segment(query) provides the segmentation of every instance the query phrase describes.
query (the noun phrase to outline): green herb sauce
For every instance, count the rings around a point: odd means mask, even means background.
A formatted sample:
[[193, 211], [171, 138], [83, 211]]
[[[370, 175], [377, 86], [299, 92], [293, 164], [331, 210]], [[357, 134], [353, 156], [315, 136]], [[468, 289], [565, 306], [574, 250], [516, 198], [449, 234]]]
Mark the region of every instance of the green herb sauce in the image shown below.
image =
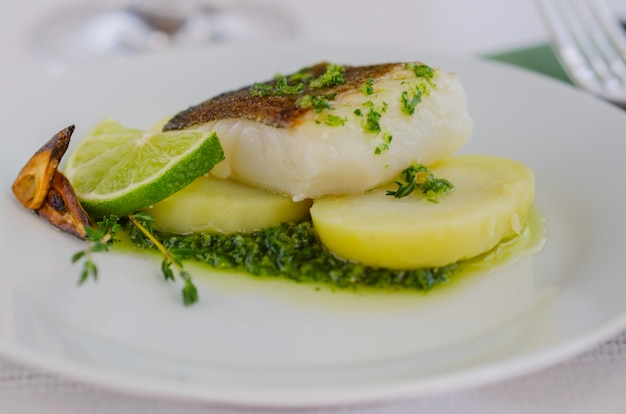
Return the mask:
[[[243, 272], [255, 276], [276, 280], [280, 278], [316, 286], [320, 285], [363, 292], [404, 291], [427, 291], [454, 278], [504, 265], [539, 249], [545, 240], [544, 222], [538, 210], [533, 206], [529, 214], [527, 227], [519, 236], [502, 242], [490, 251], [475, 258], [443, 267], [403, 270], [376, 268], [338, 258], [321, 244], [310, 220], [306, 220], [299, 223], [285, 223], [249, 234], [205, 234], [171, 235], [155, 232], [155, 236], [170, 250], [183, 259], [198, 262], [216, 270]], [[129, 237], [137, 248], [152, 250], [152, 243], [138, 232], [132, 232]]]
[[[249, 234], [238, 233], [229, 235], [217, 234], [170, 235], [155, 233], [156, 237], [166, 248], [185, 260], [192, 260], [207, 264], [216, 269], [241, 271], [258, 276], [279, 276], [299, 282], [330, 284], [342, 288], [365, 286], [380, 288], [391, 288], [398, 287], [419, 290], [427, 290], [440, 283], [445, 282], [456, 268], [456, 264], [440, 268], [397, 270], [370, 267], [357, 263], [343, 260], [335, 256], [321, 244], [310, 220], [306, 220], [299, 223], [285, 223]], [[151, 247], [151, 242], [135, 231], [129, 238], [139, 247]]]

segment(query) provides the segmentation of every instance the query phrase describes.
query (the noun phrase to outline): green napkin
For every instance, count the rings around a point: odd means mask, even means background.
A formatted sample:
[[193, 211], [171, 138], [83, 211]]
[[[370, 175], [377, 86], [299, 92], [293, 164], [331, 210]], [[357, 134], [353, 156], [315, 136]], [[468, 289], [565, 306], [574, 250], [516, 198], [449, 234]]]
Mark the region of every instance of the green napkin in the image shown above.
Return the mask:
[[508, 63], [529, 69], [555, 78], [571, 84], [572, 83], [562, 68], [550, 45], [542, 44], [515, 50], [486, 55], [486, 58]]

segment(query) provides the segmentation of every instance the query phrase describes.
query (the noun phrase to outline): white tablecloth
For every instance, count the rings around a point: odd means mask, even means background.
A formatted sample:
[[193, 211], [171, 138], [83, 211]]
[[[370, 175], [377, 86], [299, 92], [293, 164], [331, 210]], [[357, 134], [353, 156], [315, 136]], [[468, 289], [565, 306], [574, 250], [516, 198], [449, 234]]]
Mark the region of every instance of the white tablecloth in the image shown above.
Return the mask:
[[[471, 390], [411, 400], [387, 402], [375, 405], [338, 407], [316, 410], [276, 410], [282, 413], [385, 414], [411, 414], [415, 413], [448, 414], [456, 413], [471, 414], [532, 414], [555, 413], [584, 414], [592, 413], [613, 414], [626, 412], [626, 336], [625, 333], [580, 356], [559, 365], [531, 375], [506, 382]], [[240, 414], [257, 412], [252, 409], [215, 407], [211, 405], [144, 398], [112, 392], [22, 366], [0, 359], [0, 413], [102, 414], [143, 413], [158, 414], [162, 413], [193, 414]], [[267, 413], [273, 411], [266, 409], [261, 411]]]
[[[411, 2], [392, 0], [377, 3], [352, 0], [319, 0], [312, 2], [271, 0], [262, 3], [281, 8], [296, 21], [299, 37], [306, 39], [392, 43], [451, 53], [483, 53], [504, 50], [547, 40], [546, 33], [531, 0], [422, 0]], [[599, 345], [580, 356], [538, 373], [501, 383], [465, 391], [405, 401], [391, 401], [375, 405], [300, 410], [297, 412], [326, 413], [355, 413], [378, 414], [425, 412], [431, 414], [456, 413], [551, 413], [626, 413], [626, 333]], [[248, 413], [252, 409], [214, 407], [204, 404], [153, 399], [117, 393], [0, 358], [0, 413], [79, 413], [83, 414], [148, 413]], [[66, 0], [28, 0], [21, 2], [3, 1], [0, 5], [0, 57], [0, 90], [46, 75], [45, 67], [30, 52], [30, 36], [41, 20], [49, 13], [71, 3]], [[625, 7], [623, 2], [614, 1], [615, 6]]]

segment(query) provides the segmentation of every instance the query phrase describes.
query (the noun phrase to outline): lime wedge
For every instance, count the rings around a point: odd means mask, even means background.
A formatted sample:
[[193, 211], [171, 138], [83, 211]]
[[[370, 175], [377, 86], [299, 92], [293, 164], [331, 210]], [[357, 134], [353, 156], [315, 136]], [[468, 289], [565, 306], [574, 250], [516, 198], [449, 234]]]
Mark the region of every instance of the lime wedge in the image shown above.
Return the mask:
[[200, 131], [175, 131], [161, 132], [152, 130], [148, 131], [124, 127], [114, 120], [106, 119], [97, 125], [82, 139], [71, 153], [65, 167], [65, 174], [70, 181], [79, 200], [91, 216], [98, 217], [113, 214], [120, 216], [131, 214], [164, 199], [178, 191], [212, 169], [214, 165], [225, 159], [217, 134]]

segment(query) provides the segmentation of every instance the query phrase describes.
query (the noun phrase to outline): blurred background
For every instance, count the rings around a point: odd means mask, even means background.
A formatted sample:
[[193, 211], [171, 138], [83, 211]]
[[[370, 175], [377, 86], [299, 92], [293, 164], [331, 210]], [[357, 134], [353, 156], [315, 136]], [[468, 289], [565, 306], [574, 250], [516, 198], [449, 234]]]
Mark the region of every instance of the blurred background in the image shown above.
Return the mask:
[[[43, 75], [57, 74], [75, 66], [175, 47], [185, 47], [232, 42], [268, 42], [282, 39], [403, 46], [449, 54], [487, 55], [560, 76], [548, 46], [549, 39], [534, 0], [388, 0], [373, 2], [350, 0], [113, 0], [28, 0], [17, 2], [3, 0], [0, 4], [0, 57], [0, 90], [4, 87]], [[626, 3], [622, 0], [607, 0], [620, 16], [626, 16]]]
[[[294, 39], [408, 46], [427, 51], [435, 50], [447, 54], [491, 54], [521, 49], [547, 43], [547, 35], [533, 0], [390, 0], [371, 2], [352, 0], [229, 0], [27, 0], [16, 2], [3, 0], [0, 4], [0, 14], [3, 20], [0, 26], [0, 89], [36, 76], [59, 73], [70, 67], [110, 58], [112, 52], [118, 57], [136, 53], [201, 44], [249, 41], [265, 42], [280, 39]], [[618, 8], [626, 9], [625, 1], [611, 1]]]

